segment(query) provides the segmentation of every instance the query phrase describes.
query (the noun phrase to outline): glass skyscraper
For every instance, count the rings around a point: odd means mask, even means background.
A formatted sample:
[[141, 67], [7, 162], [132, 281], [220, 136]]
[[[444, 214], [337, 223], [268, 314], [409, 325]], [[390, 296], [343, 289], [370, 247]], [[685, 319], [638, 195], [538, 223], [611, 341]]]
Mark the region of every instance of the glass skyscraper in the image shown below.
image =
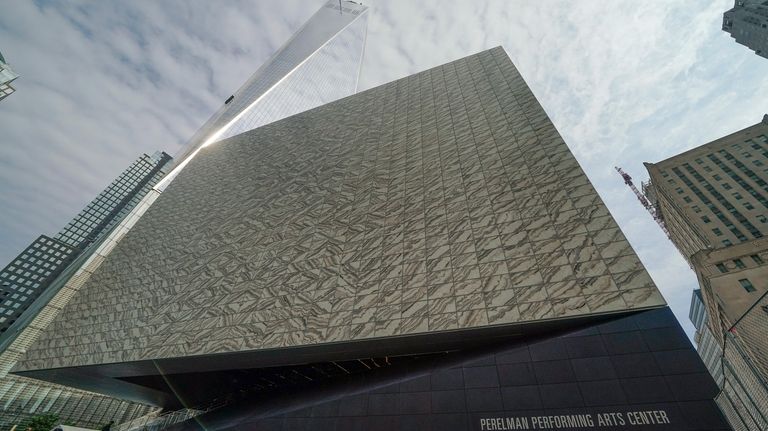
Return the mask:
[[14, 72], [6, 62], [4, 58], [0, 52], [0, 101], [15, 91], [15, 89], [11, 86], [11, 82], [15, 80], [19, 75]]
[[199, 149], [212, 143], [356, 93], [364, 49], [367, 27], [367, 7], [351, 1], [330, 0], [322, 7], [229, 98], [195, 134], [181, 153], [175, 157], [176, 169], [164, 179], [159, 187], [162, 190]]

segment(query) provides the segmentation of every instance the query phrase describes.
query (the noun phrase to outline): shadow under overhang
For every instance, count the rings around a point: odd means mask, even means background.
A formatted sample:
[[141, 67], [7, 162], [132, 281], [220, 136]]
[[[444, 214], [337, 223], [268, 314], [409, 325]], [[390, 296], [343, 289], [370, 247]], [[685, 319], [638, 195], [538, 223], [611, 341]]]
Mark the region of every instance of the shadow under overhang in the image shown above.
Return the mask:
[[[264, 385], [264, 380], [277, 379], [282, 382], [286, 381], [284, 375], [307, 374], [307, 370], [329, 370], [350, 363], [362, 363], [378, 369], [374, 364], [390, 364], [429, 360], [451, 352], [454, 357], [486, 351], [502, 344], [507, 346], [576, 331], [589, 326], [624, 317], [645, 310], [637, 309], [564, 318], [399, 336], [251, 351], [233, 352], [53, 369], [12, 371], [17, 375], [51, 382], [141, 403], [172, 409], [196, 407], [208, 404], [219, 397], [243, 396], [252, 397], [254, 388], [261, 394], [281, 390], [280, 385]], [[329, 379], [335, 375], [329, 372]]]

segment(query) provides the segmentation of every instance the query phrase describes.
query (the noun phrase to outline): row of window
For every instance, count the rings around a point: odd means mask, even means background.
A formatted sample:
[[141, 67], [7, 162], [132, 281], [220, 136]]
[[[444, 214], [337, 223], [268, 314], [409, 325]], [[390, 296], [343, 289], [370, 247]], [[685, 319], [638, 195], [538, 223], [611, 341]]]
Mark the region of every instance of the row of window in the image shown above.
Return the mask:
[[[759, 238], [763, 236], [761, 232], [744, 217], [733, 205], [693, 168], [686, 162], [683, 166], [714, 198], [736, 218], [738, 222], [746, 228], [754, 238]], [[748, 239], [739, 229], [735, 227], [731, 221], [725, 216], [721, 217], [718, 215], [719, 210], [716, 212], [713, 210], [726, 227], [742, 242]], [[701, 199], [705, 202], [711, 210], [715, 206], [707, 199], [706, 201], [702, 198], [703, 194], [691, 184], [687, 184], [691, 181], [686, 178], [684, 181], [697, 195]]]
[[57, 262], [60, 258], [64, 257], [69, 254], [70, 254], [71, 250], [66, 251], [42, 252], [34, 252], [31, 256], [27, 254], [21, 254], [20, 259], [24, 261], [28, 261], [32, 257], [39, 257], [44, 259], [50, 262]]
[[[57, 234], [56, 238], [70, 244], [80, 243], [90, 236], [107, 230], [118, 221], [131, 209], [138, 203], [148, 189], [144, 188], [133, 195], [128, 203], [98, 231], [96, 230], [116, 208], [118, 203], [123, 200], [128, 193], [132, 191], [134, 187], [129, 187], [139, 183], [133, 182], [129, 184], [123, 183], [118, 190], [114, 185], [121, 182], [124, 175], [114, 182], [111, 187], [104, 191], [82, 211], [76, 218], [69, 222], [65, 228]], [[155, 166], [149, 166], [140, 173], [145, 177]], [[154, 175], [151, 180], [148, 187], [157, 182], [158, 175]], [[112, 196], [107, 199], [110, 205], [106, 205], [104, 196]]]
[[732, 156], [731, 154], [724, 150], [719, 150], [718, 153], [722, 154], [724, 158], [736, 166], [740, 171], [766, 191], [768, 191], [768, 184], [753, 171], [750, 169], [739, 160]]
[[19, 276], [29, 277], [33, 272], [40, 276], [45, 276], [49, 275], [51, 271], [48, 270], [49, 265], [47, 263], [45, 267], [33, 267], [26, 271], [25, 271], [27, 264], [23, 264], [26, 266], [23, 268], [19, 268], [12, 266], [8, 267], [4, 272], [3, 270], [2, 276], [8, 276], [8, 277], [12, 274], [21, 275]]
[[21, 273], [25, 269], [29, 269], [37, 272], [41, 272], [50, 267], [55, 266], [55, 262], [47, 262], [39, 259], [26, 262], [18, 261], [20, 260], [15, 261], [13, 265], [8, 266], [3, 272], [12, 273], [12, 272]]
[[5, 288], [18, 289], [23, 292], [27, 289], [31, 289], [36, 288], [40, 286], [40, 284], [32, 281], [33, 280], [20, 280], [14, 283], [9, 281], [3, 280], [1, 285]]
[[[62, 238], [73, 239], [77, 242], [81, 241], [91, 234], [115, 209], [119, 203], [123, 201], [127, 194], [131, 192], [139, 183], [138, 179], [134, 180], [126, 181], [124, 174], [114, 182], [112, 186], [103, 192], [93, 201], [76, 217], [65, 227], [59, 235]], [[120, 188], [114, 187], [115, 183], [119, 184]]]
[[[8, 292], [4, 292], [3, 299], [0, 299], [0, 304], [2, 304], [4, 300], [5, 301], [18, 300], [19, 304], [27, 300], [29, 296], [23, 295], [18, 294], [20, 293], [13, 293], [8, 300], [6, 297]], [[18, 307], [18, 305], [15, 306]]]
[[[737, 238], [746, 240], [746, 236], [744, 236], [738, 228], [734, 226], [732, 222], [722, 212], [697, 186], [693, 184], [690, 180], [678, 167], [674, 167], [673, 171], [689, 188], [715, 215]], [[688, 171], [694, 174], [694, 178], [699, 175], [686, 163], [684, 165]], [[731, 245], [730, 240], [723, 240], [724, 245]], [[706, 183], [709, 186], [708, 191], [712, 186]], [[701, 182], [702, 182], [699, 178], [695, 178]]]
[[22, 274], [10, 274], [6, 273], [2, 274], [2, 277], [11, 282], [18, 280], [21, 281], [26, 280], [30, 280], [35, 281], [41, 278], [42, 274], [38, 275], [39, 274], [32, 274], [29, 272]]
[[2, 285], [3, 288], [6, 289], [1, 295], [6, 296], [9, 294], [16, 292], [20, 294], [27, 295], [31, 295], [34, 291], [30, 288], [28, 288], [7, 282], [3, 282]]
[[[731, 260], [736, 269], [745, 269], [747, 266], [742, 259], [739, 258]], [[724, 261], [716, 264], [716, 266], [721, 273], [727, 273], [729, 270]], [[757, 255], [750, 255], [751, 260], [757, 265], [760, 265], [764, 263], [763, 259]]]
[[[667, 182], [672, 185], [678, 184], [675, 178], [670, 178], [668, 173], [662, 170], [662, 177], [667, 178]], [[761, 167], [766, 165], [759, 160], [753, 160], [752, 163], [756, 166]], [[717, 181], [722, 181], [722, 177], [718, 174], [713, 174], [713, 179]], [[704, 170], [711, 173], [712, 169], [708, 166], [704, 166]], [[727, 189], [731, 187], [726, 183], [722, 185]], [[768, 159], [768, 150], [764, 154]]]
[[53, 240], [43, 239], [43, 240], [36, 242], [32, 244], [32, 248], [37, 249], [44, 251], [48, 250], [49, 247], [57, 250], [66, 249], [67, 247]]

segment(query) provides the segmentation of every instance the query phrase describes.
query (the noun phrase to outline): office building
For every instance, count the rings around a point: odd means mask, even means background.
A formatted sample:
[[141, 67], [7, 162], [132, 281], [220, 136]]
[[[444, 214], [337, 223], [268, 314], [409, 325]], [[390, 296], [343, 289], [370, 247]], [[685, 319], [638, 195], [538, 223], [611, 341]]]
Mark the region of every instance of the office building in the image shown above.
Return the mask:
[[718, 402], [735, 429], [768, 429], [768, 386], [766, 378], [768, 369], [768, 343], [764, 333], [768, 325], [768, 309], [767, 305], [765, 280], [768, 280], [768, 265], [764, 265], [768, 257], [768, 239], [760, 239], [718, 249], [701, 251], [693, 256], [693, 266], [698, 278], [707, 311], [708, 326], [720, 348], [722, 359], [723, 391], [718, 397]]
[[0, 427], [11, 427], [36, 414], [59, 414], [62, 420], [99, 428], [111, 420], [129, 420], [156, 410], [149, 406], [116, 399], [93, 393], [23, 378], [7, 374], [34, 334], [40, 331], [41, 322], [49, 321], [50, 313], [40, 312], [46, 307], [59, 307], [58, 301], [50, 305], [51, 298], [58, 294], [69, 274], [78, 271], [77, 259], [84, 261], [89, 255], [88, 246], [98, 241], [123, 219], [167, 172], [165, 168], [171, 157], [160, 151], [151, 156], [143, 155], [124, 171], [53, 238], [42, 235], [22, 252], [0, 272], [1, 293], [0, 300]]
[[123, 219], [167, 172], [166, 167], [172, 158], [164, 152], [157, 152], [151, 156], [144, 154], [124, 171], [59, 232], [52, 238], [42, 235], [21, 253], [0, 272], [0, 281], [2, 288], [0, 303], [0, 342], [16, 335], [32, 316], [28, 316], [16, 325], [17, 321], [70, 263], [74, 259], [93, 242], [112, 229], [116, 223]]
[[[763, 285], [766, 235], [768, 228], [768, 115], [762, 122], [657, 163], [646, 163], [651, 182], [646, 187], [648, 194], [669, 231], [671, 240], [697, 273], [702, 284], [702, 294], [708, 307], [708, 320], [715, 335], [729, 330], [766, 290]], [[720, 299], [708, 302], [709, 297]]]
[[278, 121], [203, 148], [82, 284], [73, 288], [63, 306], [14, 369], [20, 375], [69, 385], [170, 409], [216, 403], [220, 407], [172, 429], [411, 429], [487, 429], [511, 422], [563, 427], [614, 426], [614, 430], [647, 424], [684, 429], [729, 429], [713, 399], [718, 389], [638, 258], [569, 150], [502, 48], [495, 48]]
[[47, 236], [41, 235], [0, 272], [0, 284], [2, 288], [0, 295], [0, 332], [5, 332], [39, 295], [78, 254], [78, 250], [68, 245]]
[[734, 7], [724, 13], [722, 30], [731, 35], [738, 43], [746, 46], [762, 57], [768, 58], [768, 0], [735, 0]]
[[653, 190], [654, 202], [662, 216], [671, 236], [671, 240], [689, 262], [694, 254], [702, 250], [716, 249], [761, 238], [768, 233], [766, 176], [768, 147], [768, 116], [762, 122], [727, 136], [659, 162], [646, 164]]
[[[768, 427], [764, 412], [768, 410], [768, 343], [765, 338], [765, 329], [768, 325], [768, 313], [762, 308], [768, 288], [768, 241], [765, 237], [768, 229], [768, 115], [762, 122], [657, 163], [645, 163], [651, 178], [647, 189], [670, 234], [670, 238], [695, 271], [701, 288], [700, 294], [706, 309], [706, 323], [722, 354], [722, 369], [716, 378], [723, 376], [722, 389], [718, 401], [735, 429], [763, 429]], [[707, 363], [712, 350], [699, 351]], [[710, 344], [700, 344], [700, 349]]]
[[[690, 318], [696, 328], [695, 339], [700, 356], [720, 388], [716, 401], [735, 430], [752, 430], [765, 429], [768, 425], [768, 419], [765, 408], [767, 395], [764, 387], [760, 383], [760, 378], [746, 356], [740, 350], [740, 343], [731, 333], [725, 333], [725, 342], [719, 342], [707, 323], [708, 316], [701, 290], [697, 289], [693, 292], [690, 310]], [[726, 346], [725, 353], [721, 344]], [[716, 337], [724, 337], [721, 333]]]
[[154, 187], [167, 172], [167, 165], [171, 160], [171, 156], [163, 152], [158, 151], [151, 156], [144, 154], [134, 162], [114, 180], [109, 185], [57, 234], [54, 238], [73, 247], [83, 249], [109, 231], [133, 209], [144, 197], [150, 189]]
[[0, 101], [6, 97], [15, 91], [11, 83], [20, 76], [14, 72], [6, 62], [6, 61], [0, 52]]

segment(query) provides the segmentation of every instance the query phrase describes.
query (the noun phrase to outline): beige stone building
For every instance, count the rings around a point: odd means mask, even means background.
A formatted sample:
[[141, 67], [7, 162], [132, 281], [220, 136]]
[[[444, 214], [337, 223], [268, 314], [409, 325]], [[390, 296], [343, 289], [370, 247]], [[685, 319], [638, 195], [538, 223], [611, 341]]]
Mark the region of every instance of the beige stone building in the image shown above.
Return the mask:
[[764, 306], [768, 287], [768, 114], [760, 123], [657, 163], [645, 163], [652, 180], [644, 189], [663, 219], [673, 242], [696, 272], [706, 307], [710, 329], [723, 350], [722, 364], [725, 381], [719, 403], [736, 429], [765, 429], [768, 406], [768, 307]]
[[698, 251], [725, 247], [763, 237], [768, 234], [768, 179], [768, 118], [764, 118], [762, 122], [727, 136], [656, 163], [645, 163], [650, 175], [655, 203], [659, 209], [669, 230], [672, 240], [688, 261]]

